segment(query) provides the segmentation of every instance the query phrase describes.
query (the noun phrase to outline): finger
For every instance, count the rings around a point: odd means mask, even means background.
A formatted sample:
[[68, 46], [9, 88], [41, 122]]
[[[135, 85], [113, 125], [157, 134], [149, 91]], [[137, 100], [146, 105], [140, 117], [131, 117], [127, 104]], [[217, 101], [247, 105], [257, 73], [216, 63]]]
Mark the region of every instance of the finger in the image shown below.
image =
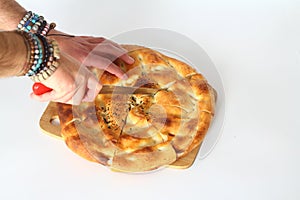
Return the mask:
[[56, 98], [55, 98], [50, 101], [65, 103], [67, 104], [78, 105], [80, 104], [84, 95], [84, 91], [78, 92], [73, 91], [69, 93], [68, 93], [63, 96]]
[[98, 68], [103, 69], [115, 75], [120, 78], [122, 78], [124, 74], [124, 73], [118, 66], [113, 63], [108, 59], [103, 57], [92, 54], [93, 55], [88, 56], [86, 60], [84, 62], [85, 65], [90, 66], [94, 66]]
[[95, 78], [89, 78], [87, 84], [87, 91], [83, 99], [83, 101], [93, 101], [95, 97], [96, 97], [100, 90], [102, 86], [100, 84]]
[[127, 77], [127, 75], [118, 67], [120, 66], [118, 66], [113, 63], [111, 63], [106, 70], [107, 71], [111, 73], [116, 75], [118, 77], [122, 79], [126, 79]]
[[87, 87], [92, 90], [94, 91], [94, 96], [97, 96], [102, 88], [102, 86], [97, 79], [93, 76], [93, 78], [90, 78], [88, 81]]
[[121, 59], [128, 64], [133, 64], [135, 62], [134, 58], [131, 57], [127, 54], [123, 54], [125, 55], [120, 56], [120, 60]]
[[95, 79], [92, 78], [88, 80], [88, 90], [86, 94], [82, 100], [82, 101], [87, 102], [95, 101], [94, 100], [95, 98], [99, 93], [102, 87], [102, 85]]
[[91, 53], [98, 55], [105, 56], [103, 57], [108, 57], [112, 60], [114, 60], [123, 55], [127, 53], [125, 50], [114, 46], [115, 45], [104, 43], [100, 43], [102, 44], [95, 45], [91, 45], [92, 50]]
[[41, 95], [36, 95], [33, 93], [30, 94], [30, 97], [35, 100], [42, 102], [45, 102], [50, 101], [54, 99], [55, 95], [56, 92], [53, 90], [52, 91], [45, 93]]
[[63, 96], [53, 99], [52, 101], [64, 103], [73, 104], [73, 102], [75, 102], [74, 96], [75, 92], [71, 92], [69, 93], [68, 93]]
[[53, 96], [52, 102], [53, 101], [60, 102], [64, 103], [70, 101], [79, 88], [77, 88], [75, 84], [71, 84], [73, 85], [60, 85], [60, 86], [59, 90], [56, 90], [54, 95]]
[[93, 54], [105, 57], [112, 61], [115, 61], [118, 57], [126, 63], [128, 64], [132, 64], [136, 61], [134, 59], [127, 54], [125, 50], [113, 46], [107, 47], [101, 46], [100, 48], [99, 46], [93, 49], [92, 53]]
[[122, 60], [128, 64], [132, 64], [134, 63], [134, 59], [127, 54], [128, 51], [120, 46], [110, 41], [106, 41], [98, 45], [94, 48], [92, 52], [95, 54], [104, 55], [113, 55], [111, 56], [107, 56], [113, 61], [117, 58], [121, 58]]
[[65, 100], [68, 101], [72, 102], [73, 105], [79, 105], [82, 101], [88, 90], [87, 85], [86, 81], [85, 83], [80, 86], [71, 97], [69, 100]]
[[33, 93], [30, 94], [30, 97], [35, 100], [42, 102], [54, 101], [57, 102], [65, 103], [70, 102], [72, 105], [72, 98], [75, 92], [74, 91], [63, 94], [63, 95], [53, 90], [50, 92], [48, 92], [41, 95], [36, 95]]

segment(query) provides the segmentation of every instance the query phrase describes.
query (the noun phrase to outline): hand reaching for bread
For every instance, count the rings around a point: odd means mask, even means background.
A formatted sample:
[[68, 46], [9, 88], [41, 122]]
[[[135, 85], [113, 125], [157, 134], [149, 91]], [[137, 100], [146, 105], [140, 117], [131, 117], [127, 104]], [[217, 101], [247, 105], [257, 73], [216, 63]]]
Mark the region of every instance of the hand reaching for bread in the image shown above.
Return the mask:
[[93, 66], [98, 68], [103, 69], [111, 73], [116, 75], [117, 77], [122, 78], [125, 73], [117, 66], [112, 62], [119, 58], [128, 64], [132, 64], [134, 61], [134, 59], [127, 55], [127, 50], [126, 50], [116, 43], [102, 37], [82, 36], [68, 36], [70, 37], [62, 36], [64, 37], [58, 35], [67, 35], [57, 30], [52, 30], [49, 34], [49, 38], [54, 38], [58, 43], [61, 50], [62, 51], [68, 54], [77, 60], [81, 63], [87, 66]]
[[39, 101], [53, 101], [71, 104], [79, 104], [83, 101], [93, 101], [96, 96], [101, 89], [101, 85], [96, 78], [85, 66], [93, 66], [97, 68], [103, 69], [120, 78], [127, 78], [123, 71], [118, 66], [113, 63], [118, 57], [127, 64], [131, 64], [135, 61], [131, 57], [127, 55], [127, 51], [117, 44], [111, 41], [101, 37], [75, 36], [70, 36], [58, 31], [54, 30], [48, 37], [53, 37], [58, 43], [61, 51], [63, 55], [61, 57], [59, 69], [48, 79], [42, 82], [46, 86], [53, 89], [53, 90], [41, 95], [36, 95], [32, 92], [31, 96], [32, 98]]

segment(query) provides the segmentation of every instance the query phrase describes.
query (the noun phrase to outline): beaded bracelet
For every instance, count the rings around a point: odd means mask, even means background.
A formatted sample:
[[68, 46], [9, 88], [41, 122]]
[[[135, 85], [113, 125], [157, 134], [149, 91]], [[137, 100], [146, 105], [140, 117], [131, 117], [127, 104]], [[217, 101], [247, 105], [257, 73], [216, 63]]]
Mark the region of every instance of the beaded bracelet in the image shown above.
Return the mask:
[[16, 32], [23, 36], [28, 52], [26, 64], [18, 75], [25, 75], [31, 78], [33, 81], [38, 82], [43, 81], [50, 77], [54, 73], [58, 67], [59, 63], [58, 62], [60, 58], [60, 52], [57, 44], [55, 40], [49, 40], [45, 37], [41, 35], [29, 32], [23, 31], [18, 31]]
[[42, 69], [34, 75], [30, 77], [33, 81], [38, 82], [40, 82], [45, 80], [48, 78], [55, 72], [59, 65], [60, 53], [60, 51], [58, 45], [55, 40], [47, 40], [48, 44], [48, 50], [50, 53], [48, 58], [44, 60], [43, 68], [39, 68]]
[[44, 53], [43, 62], [42, 62], [40, 67], [36, 72], [36, 74], [40, 72], [43, 69], [45, 69], [47, 62], [52, 59], [52, 57], [51, 59], [52, 54], [49, 49], [50, 49], [51, 45], [52, 44], [49, 44], [45, 37], [41, 35], [37, 35], [37, 37], [41, 40], [44, 47]]
[[25, 66], [23, 71], [27, 72], [23, 75], [30, 76], [34, 75], [40, 66], [42, 62], [43, 56], [43, 47], [40, 40], [37, 37], [37, 36], [29, 32], [22, 31], [18, 31], [19, 35], [20, 33], [30, 45], [30, 61], [28, 62], [28, 66]]
[[38, 37], [34, 34], [30, 33], [31, 34], [34, 41], [34, 50], [35, 48], [34, 55], [34, 60], [33, 64], [30, 69], [26, 74], [27, 76], [31, 76], [37, 73], [37, 72], [41, 65], [43, 61], [44, 54], [43, 50], [44, 51], [42, 44]]
[[28, 11], [20, 21], [18, 25], [17, 24], [17, 29], [23, 31], [41, 34], [42, 35], [47, 36], [50, 30], [54, 29], [57, 26], [55, 25], [57, 24], [53, 23], [48, 24], [44, 17], [34, 13], [30, 11]]
[[29, 10], [25, 15], [20, 21], [17, 27], [18, 30], [22, 30], [26, 22], [31, 18], [32, 14], [31, 10], [30, 12]]
[[31, 18], [25, 23], [23, 27], [24, 27], [24, 31], [29, 32], [30, 31], [32, 27], [36, 22], [39, 18], [40, 17], [36, 14], [33, 14]]

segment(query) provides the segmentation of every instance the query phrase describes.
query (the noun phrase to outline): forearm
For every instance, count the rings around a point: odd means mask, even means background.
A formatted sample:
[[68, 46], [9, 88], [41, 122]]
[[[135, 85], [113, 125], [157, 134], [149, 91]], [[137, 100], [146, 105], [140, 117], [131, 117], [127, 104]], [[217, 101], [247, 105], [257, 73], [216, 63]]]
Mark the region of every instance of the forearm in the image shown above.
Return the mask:
[[0, 0], [0, 30], [15, 30], [19, 22], [23, 17], [25, 15], [26, 11], [22, 6], [15, 1], [13, 0]]
[[5, 32], [0, 32], [0, 77], [7, 77], [16, 75], [21, 71], [25, 64], [27, 59], [27, 50], [26, 45], [24, 41], [24, 39], [21, 35], [11, 31], [3, 31]]

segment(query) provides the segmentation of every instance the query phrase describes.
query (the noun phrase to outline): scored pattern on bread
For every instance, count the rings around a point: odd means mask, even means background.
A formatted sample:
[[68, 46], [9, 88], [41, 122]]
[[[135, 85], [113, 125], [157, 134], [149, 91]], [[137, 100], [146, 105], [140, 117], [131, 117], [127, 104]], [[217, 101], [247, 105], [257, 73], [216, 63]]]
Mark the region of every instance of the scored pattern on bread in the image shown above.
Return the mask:
[[115, 63], [128, 75], [128, 79], [122, 80], [107, 72], [91, 67], [89, 68], [99, 79], [102, 84], [133, 87], [148, 87], [162, 89], [153, 95], [135, 94], [99, 94], [93, 103], [83, 103], [78, 106], [74, 106], [58, 103], [58, 112], [62, 128], [61, 133], [68, 147], [83, 158], [110, 167], [115, 170], [129, 172], [149, 171], [172, 163], [190, 152], [202, 142], [213, 118], [215, 110], [215, 93], [204, 77], [193, 68], [185, 63], [169, 57], [149, 48], [132, 45], [122, 46], [129, 51], [129, 55], [136, 60], [131, 66], [118, 59]]

